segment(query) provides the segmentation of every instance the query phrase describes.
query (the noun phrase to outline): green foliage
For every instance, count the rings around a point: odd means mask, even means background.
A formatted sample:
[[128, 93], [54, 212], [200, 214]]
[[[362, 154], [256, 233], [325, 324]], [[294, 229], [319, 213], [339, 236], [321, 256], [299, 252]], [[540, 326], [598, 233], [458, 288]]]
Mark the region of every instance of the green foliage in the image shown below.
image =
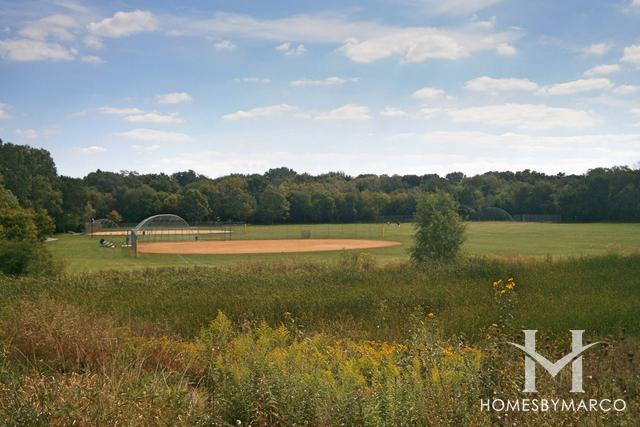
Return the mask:
[[20, 207], [18, 200], [13, 193], [2, 185], [2, 181], [0, 178], [0, 209], [15, 209]]
[[426, 195], [418, 201], [415, 219], [416, 232], [414, 245], [411, 249], [411, 258], [416, 262], [420, 263], [428, 261], [451, 261], [456, 259], [460, 251], [464, 238], [465, 227], [457, 212], [457, 207], [455, 201], [448, 193], [438, 192]]
[[[528, 170], [513, 172], [491, 172], [469, 177], [459, 172], [448, 173], [445, 178], [435, 174], [415, 175], [361, 175], [354, 177], [335, 172], [318, 175], [300, 174], [286, 167], [274, 168], [262, 174], [236, 174], [212, 179], [191, 170], [172, 174], [140, 174], [129, 171], [117, 173], [97, 170], [80, 179], [58, 176], [51, 155], [45, 150], [5, 143], [0, 146], [0, 175], [23, 207], [46, 211], [54, 221], [58, 231], [79, 230], [88, 219], [106, 217], [113, 209], [121, 214], [124, 222], [136, 223], [149, 216], [161, 213], [180, 213], [196, 221], [237, 221], [265, 223], [291, 222], [298, 223], [323, 223], [375, 221], [385, 217], [410, 217], [415, 214], [416, 202], [423, 194], [441, 191], [452, 195], [459, 204], [461, 213], [467, 218], [486, 207], [498, 207], [512, 214], [559, 214], [564, 222], [600, 221], [640, 222], [640, 170], [627, 167], [598, 168], [581, 175], [550, 175]], [[190, 195], [184, 198], [189, 190], [198, 190], [209, 204], [206, 210], [202, 197]]]
[[36, 223], [36, 214], [31, 210], [19, 208], [0, 209], [0, 240], [9, 240], [16, 241], [25, 240], [34, 241], [38, 239], [39, 232]]
[[111, 210], [106, 216], [106, 218], [119, 224], [122, 223], [123, 219], [121, 214], [116, 210], [114, 209], [115, 210]]
[[198, 189], [188, 189], [183, 194], [178, 206], [178, 212], [189, 222], [199, 222], [204, 220], [209, 215], [210, 211], [208, 200]]
[[270, 223], [280, 222], [288, 217], [290, 208], [290, 203], [282, 192], [272, 186], [268, 186], [261, 194], [258, 201], [258, 209], [256, 215], [261, 222]]
[[24, 209], [19, 205], [17, 200], [10, 191], [5, 189], [0, 182], [0, 273], [10, 275], [20, 275], [29, 274], [33, 275], [54, 274], [60, 271], [59, 261], [55, 261], [42, 242], [46, 237], [54, 232], [55, 228], [53, 221], [44, 209]]
[[6, 240], [0, 239], [0, 272], [7, 275], [29, 275], [38, 276], [58, 274], [63, 270], [59, 260], [55, 260], [42, 242], [35, 240]]

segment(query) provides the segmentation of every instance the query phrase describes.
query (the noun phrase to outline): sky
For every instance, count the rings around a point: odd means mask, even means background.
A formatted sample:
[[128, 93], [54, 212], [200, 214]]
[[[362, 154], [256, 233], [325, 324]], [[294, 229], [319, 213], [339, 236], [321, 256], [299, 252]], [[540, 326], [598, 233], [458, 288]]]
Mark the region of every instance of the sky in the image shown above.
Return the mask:
[[349, 174], [421, 174], [461, 171], [469, 175], [490, 171], [531, 169], [548, 173], [583, 173], [594, 167], [640, 166], [640, 0], [589, 1], [585, 0], [498, 0], [244, 1], [162, 1], [0, 0], [0, 139], [50, 150], [61, 175], [82, 176], [96, 169], [170, 173], [190, 169], [213, 178], [231, 173], [261, 173], [270, 168], [284, 166], [314, 174], [339, 171]]

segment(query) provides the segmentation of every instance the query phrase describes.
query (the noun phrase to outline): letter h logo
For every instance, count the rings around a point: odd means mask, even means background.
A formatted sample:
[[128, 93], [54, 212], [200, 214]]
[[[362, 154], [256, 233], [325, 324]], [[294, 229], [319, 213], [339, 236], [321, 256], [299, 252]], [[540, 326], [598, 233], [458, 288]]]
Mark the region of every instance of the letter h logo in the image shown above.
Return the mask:
[[597, 342], [583, 346], [582, 343], [582, 338], [584, 330], [571, 330], [572, 338], [572, 351], [554, 363], [550, 361], [536, 352], [536, 334], [537, 330], [523, 330], [525, 337], [525, 346], [509, 342], [512, 345], [525, 352], [525, 383], [523, 392], [536, 393], [536, 362], [551, 375], [554, 379], [560, 371], [571, 362], [572, 374], [572, 385], [571, 392], [576, 393], [580, 393], [584, 392], [583, 388], [582, 359], [582, 353], [589, 348], [601, 342]]

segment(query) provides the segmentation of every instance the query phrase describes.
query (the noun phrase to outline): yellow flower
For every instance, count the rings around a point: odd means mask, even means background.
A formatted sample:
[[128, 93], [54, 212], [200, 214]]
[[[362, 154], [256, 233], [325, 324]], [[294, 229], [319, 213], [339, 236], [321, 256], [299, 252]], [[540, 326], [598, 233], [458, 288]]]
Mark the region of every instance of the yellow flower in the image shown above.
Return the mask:
[[507, 291], [508, 290], [504, 289], [500, 291], [501, 296], [502, 295], [506, 293]]
[[492, 323], [491, 326], [493, 328], [498, 328], [498, 325], [496, 323]]
[[500, 280], [493, 282], [493, 287], [496, 287], [502, 283], [502, 282], [501, 278]]
[[427, 317], [432, 319], [435, 318], [435, 314], [433, 312], [429, 312], [431, 313], [428, 313]]
[[506, 288], [510, 290], [514, 288], [515, 286], [515, 284], [514, 283], [510, 283], [506, 285]]

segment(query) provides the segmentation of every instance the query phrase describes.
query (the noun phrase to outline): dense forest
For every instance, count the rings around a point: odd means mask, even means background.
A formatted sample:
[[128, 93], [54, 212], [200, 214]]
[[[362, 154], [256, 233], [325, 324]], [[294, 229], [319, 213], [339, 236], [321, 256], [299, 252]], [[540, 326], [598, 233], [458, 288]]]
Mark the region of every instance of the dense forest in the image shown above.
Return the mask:
[[80, 230], [85, 222], [93, 218], [110, 218], [117, 222], [134, 223], [156, 213], [177, 213], [191, 222], [218, 221], [245, 221], [259, 223], [300, 223], [373, 221], [396, 217], [408, 217], [414, 214], [417, 199], [421, 193], [442, 190], [451, 194], [458, 203], [463, 216], [472, 218], [487, 207], [499, 207], [512, 214], [559, 214], [563, 221], [640, 221], [640, 170], [627, 167], [596, 168], [583, 175], [550, 175], [528, 170], [517, 172], [491, 172], [469, 177], [460, 172], [452, 172], [443, 177], [436, 174], [414, 175], [361, 175], [353, 177], [340, 172], [332, 172], [316, 176], [297, 172], [285, 167], [271, 169], [263, 174], [236, 174], [215, 178], [200, 175], [192, 170], [170, 174], [141, 174], [130, 171], [110, 172], [98, 170], [82, 178], [73, 178], [59, 175], [49, 151], [0, 141], [0, 190], [15, 197], [22, 208], [28, 209], [36, 220], [43, 224], [50, 218], [57, 231]]

